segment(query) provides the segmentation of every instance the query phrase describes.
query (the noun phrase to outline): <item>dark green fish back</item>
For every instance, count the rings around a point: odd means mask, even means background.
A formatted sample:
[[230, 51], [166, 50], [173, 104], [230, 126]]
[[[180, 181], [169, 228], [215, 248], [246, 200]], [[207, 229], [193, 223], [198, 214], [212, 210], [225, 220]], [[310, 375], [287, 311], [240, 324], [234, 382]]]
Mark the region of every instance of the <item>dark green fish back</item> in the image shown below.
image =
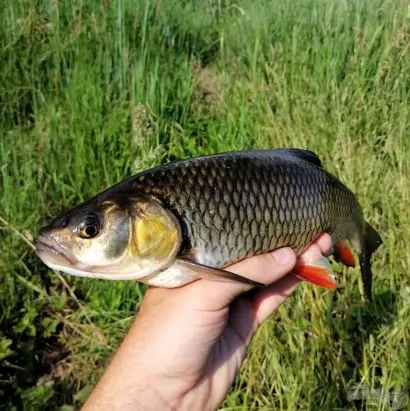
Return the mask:
[[362, 211], [353, 194], [334, 177], [321, 168], [319, 159], [312, 153], [305, 151], [279, 149], [223, 154], [191, 159], [154, 168], [131, 178], [126, 183], [159, 199], [175, 213], [181, 223], [184, 242], [182, 251], [200, 263], [216, 267], [221, 267], [254, 254], [263, 253], [282, 246], [290, 246], [299, 253], [321, 232], [330, 232], [334, 241], [346, 237], [355, 241], [356, 247], [360, 249], [364, 227]]

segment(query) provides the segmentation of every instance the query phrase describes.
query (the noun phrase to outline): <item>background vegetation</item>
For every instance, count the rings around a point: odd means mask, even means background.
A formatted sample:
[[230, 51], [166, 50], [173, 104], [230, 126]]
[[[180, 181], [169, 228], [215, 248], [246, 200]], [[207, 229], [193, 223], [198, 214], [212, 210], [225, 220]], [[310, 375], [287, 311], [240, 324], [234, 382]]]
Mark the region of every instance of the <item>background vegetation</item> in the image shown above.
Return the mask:
[[[410, 193], [410, 10], [407, 1], [355, 0], [250, 0], [171, 0], [167, 1], [121, 0], [104, 1], [4, 0], [0, 9], [0, 389], [0, 408], [7, 410], [73, 410], [81, 405], [132, 321], [145, 288], [131, 282], [116, 283], [59, 276], [47, 269], [35, 255], [29, 241], [51, 217], [139, 170], [164, 162], [189, 156], [245, 148], [290, 146], [305, 147], [317, 152], [326, 166], [358, 194], [368, 219], [381, 233], [385, 243], [374, 258], [375, 300], [370, 306], [363, 305], [359, 270], [341, 270], [337, 295], [305, 284], [258, 333], [243, 368], [222, 409], [227, 410], [265, 410], [404, 409], [409, 406], [410, 324]], [[360, 384], [362, 389], [376, 390], [363, 401], [351, 391]]]

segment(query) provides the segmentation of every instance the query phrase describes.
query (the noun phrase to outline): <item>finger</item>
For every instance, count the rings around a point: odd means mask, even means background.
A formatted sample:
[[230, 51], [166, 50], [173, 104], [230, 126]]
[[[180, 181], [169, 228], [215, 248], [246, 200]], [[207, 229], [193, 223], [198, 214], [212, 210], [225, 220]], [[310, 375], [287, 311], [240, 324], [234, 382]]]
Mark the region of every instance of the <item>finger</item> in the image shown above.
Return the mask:
[[263, 290], [259, 290], [253, 298], [252, 303], [255, 315], [255, 328], [258, 326], [274, 313], [283, 302], [294, 292], [301, 281], [300, 279], [293, 275], [288, 275], [276, 283]]
[[[259, 291], [255, 293], [252, 299], [252, 304], [255, 314], [255, 326], [259, 325], [275, 312], [278, 308], [296, 289], [302, 280], [301, 280], [294, 275], [289, 275], [265, 289]], [[322, 234], [307, 248], [305, 252], [312, 252], [325, 254], [331, 248], [332, 244], [331, 237], [327, 234]]]
[[319, 254], [323, 254], [322, 248], [317, 244], [319, 243], [313, 243], [304, 251], [302, 255], [306, 253]]
[[322, 254], [326, 254], [331, 250], [332, 246], [332, 240], [330, 235], [326, 233], [321, 233], [315, 240], [312, 245], [314, 244], [318, 246]]
[[[245, 295], [241, 296], [232, 303], [232, 308], [229, 323], [239, 334], [244, 342], [249, 343], [252, 336], [260, 324], [268, 318], [295, 290], [301, 281], [295, 275], [288, 275], [263, 290], [252, 290], [249, 295]], [[248, 313], [252, 313], [251, 317]]]
[[[226, 270], [246, 277], [264, 284], [268, 285], [282, 278], [292, 270], [296, 262], [296, 254], [289, 248], [282, 248], [269, 253], [252, 257], [227, 267]], [[208, 310], [217, 310], [225, 307], [239, 295], [253, 288], [251, 285], [239, 283], [208, 281], [199, 280], [187, 286], [190, 290], [189, 292], [196, 296], [197, 304], [204, 304]]]
[[[274, 251], [274, 252], [249, 258], [226, 268], [227, 270], [265, 284], [271, 284], [285, 276], [293, 267], [295, 263], [295, 255], [291, 249], [287, 248], [282, 248]], [[205, 303], [217, 306], [221, 304], [227, 304], [240, 294], [251, 289], [253, 287], [244, 284], [236, 283], [210, 282], [200, 280], [192, 285], [194, 292], [199, 288], [203, 291], [203, 297], [208, 301]], [[314, 251], [323, 254], [330, 250], [332, 243], [330, 235], [322, 232], [306, 250], [310, 252]], [[218, 301], [220, 304], [213, 304]]]

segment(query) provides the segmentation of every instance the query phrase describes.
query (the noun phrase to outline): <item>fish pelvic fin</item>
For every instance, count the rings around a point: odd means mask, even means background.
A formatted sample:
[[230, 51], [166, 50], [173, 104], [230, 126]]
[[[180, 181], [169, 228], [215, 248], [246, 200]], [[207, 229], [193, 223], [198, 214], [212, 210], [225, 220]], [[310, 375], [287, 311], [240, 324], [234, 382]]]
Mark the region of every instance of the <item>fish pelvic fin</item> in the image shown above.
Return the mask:
[[204, 265], [182, 258], [177, 258], [177, 265], [181, 268], [187, 271], [195, 272], [198, 277], [204, 279], [214, 281], [227, 282], [234, 282], [246, 284], [258, 287], [265, 287], [265, 285], [234, 273], [216, 268], [211, 267]]
[[311, 252], [303, 253], [298, 259], [294, 271], [299, 278], [315, 285], [329, 289], [334, 289], [338, 286], [335, 281], [335, 277], [328, 260], [322, 254]]
[[372, 255], [380, 246], [383, 242], [379, 234], [370, 224], [366, 222], [365, 225], [364, 242], [362, 251], [359, 256], [361, 273], [362, 277], [363, 284], [366, 303], [372, 301], [372, 280], [373, 276], [371, 266], [371, 259]]

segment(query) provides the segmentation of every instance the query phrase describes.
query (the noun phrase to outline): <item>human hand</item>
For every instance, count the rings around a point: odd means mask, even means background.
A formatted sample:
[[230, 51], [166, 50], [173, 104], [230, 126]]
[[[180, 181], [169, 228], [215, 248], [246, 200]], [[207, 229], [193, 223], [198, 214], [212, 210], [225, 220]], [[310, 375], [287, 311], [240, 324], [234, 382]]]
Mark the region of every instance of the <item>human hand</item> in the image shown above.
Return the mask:
[[[246, 350], [257, 327], [273, 313], [295, 289], [300, 281], [296, 276], [290, 274], [296, 262], [296, 256], [289, 248], [283, 248], [267, 254], [249, 258], [225, 269], [269, 285], [263, 289], [257, 289], [245, 284], [199, 280], [177, 289], [149, 288], [145, 296], [136, 319], [120, 348], [97, 387], [84, 406], [83, 411], [98, 410], [214, 410], [222, 403], [244, 359]], [[331, 248], [330, 235], [323, 234], [305, 251], [315, 251], [324, 254]]]

